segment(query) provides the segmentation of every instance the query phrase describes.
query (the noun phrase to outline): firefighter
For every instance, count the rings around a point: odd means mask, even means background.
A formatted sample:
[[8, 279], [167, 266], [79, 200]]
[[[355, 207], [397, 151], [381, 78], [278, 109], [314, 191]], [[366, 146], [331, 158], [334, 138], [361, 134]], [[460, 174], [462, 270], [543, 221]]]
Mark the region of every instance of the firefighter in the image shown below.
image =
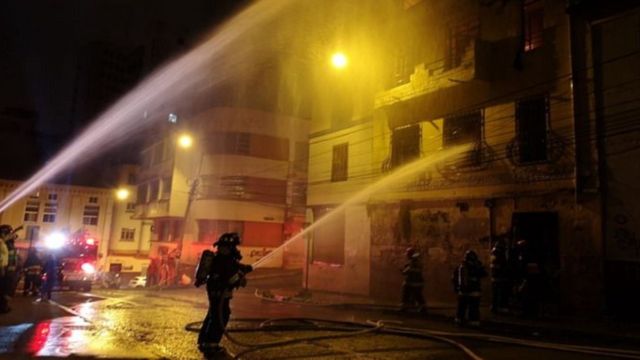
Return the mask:
[[245, 275], [253, 270], [251, 266], [240, 263], [242, 257], [237, 247], [240, 243], [240, 239], [237, 233], [224, 233], [213, 245], [218, 250], [214, 253], [206, 249], [202, 254], [195, 276], [195, 286], [199, 287], [206, 283], [209, 306], [208, 312], [203, 322], [198, 338], [198, 348], [207, 358], [212, 357], [219, 353], [224, 352], [224, 348], [220, 346], [220, 341], [223, 335], [231, 313], [229, 304], [232, 297], [233, 290], [246, 285]]
[[12, 236], [5, 241], [8, 251], [8, 264], [6, 274], [6, 295], [13, 297], [15, 296], [15, 292], [18, 282], [21, 270], [20, 265], [21, 267], [20, 255], [19, 257], [18, 251], [15, 245], [15, 240], [16, 236]]
[[51, 300], [52, 291], [58, 279], [59, 275], [59, 269], [58, 262], [54, 255], [55, 254], [49, 254], [43, 268], [43, 274], [42, 276], [43, 280], [41, 292], [41, 300]]
[[453, 281], [454, 289], [457, 294], [458, 299], [455, 323], [462, 326], [466, 321], [468, 312], [468, 317], [469, 325], [474, 326], [479, 326], [479, 320], [480, 314], [479, 309], [481, 293], [481, 279], [487, 275], [484, 266], [479, 260], [477, 255], [473, 250], [469, 250], [465, 253], [463, 262], [455, 269], [453, 276]]
[[406, 311], [416, 306], [418, 311], [424, 313], [428, 312], [425, 304], [425, 300], [423, 295], [424, 283], [422, 263], [420, 257], [420, 253], [417, 249], [410, 247], [406, 249], [406, 254], [408, 261], [402, 271], [404, 278], [402, 289], [402, 300], [401, 311]]
[[7, 298], [9, 290], [9, 282], [7, 274], [8, 270], [10, 253], [6, 243], [15, 235], [11, 226], [4, 224], [0, 226], [0, 313], [6, 313], [10, 311], [8, 304]]
[[27, 257], [24, 264], [24, 269], [25, 277], [23, 293], [24, 296], [32, 295], [33, 296], [38, 296], [38, 291], [40, 287], [41, 283], [42, 266], [42, 262], [38, 256], [35, 249], [31, 248], [28, 253]]
[[503, 239], [499, 237], [496, 241], [491, 251], [490, 273], [492, 289], [492, 298], [491, 311], [495, 313], [507, 311], [508, 307], [511, 290], [511, 284], [508, 266], [507, 252], [505, 244]]

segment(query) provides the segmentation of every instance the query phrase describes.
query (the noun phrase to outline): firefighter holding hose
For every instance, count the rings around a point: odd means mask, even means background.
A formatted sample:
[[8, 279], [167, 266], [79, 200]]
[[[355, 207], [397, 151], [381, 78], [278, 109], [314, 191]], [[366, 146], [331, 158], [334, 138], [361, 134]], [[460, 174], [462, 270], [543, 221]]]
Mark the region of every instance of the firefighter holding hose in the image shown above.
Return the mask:
[[252, 266], [240, 263], [242, 257], [237, 247], [241, 241], [238, 233], [224, 233], [213, 245], [217, 249], [215, 253], [209, 250], [203, 251], [196, 271], [195, 282], [196, 287], [206, 284], [209, 306], [207, 314], [204, 320], [198, 336], [198, 347], [205, 357], [212, 357], [219, 353], [224, 352], [224, 348], [220, 347], [220, 341], [223, 335], [231, 313], [229, 304], [232, 297], [233, 290], [247, 285], [245, 275], [253, 270]]

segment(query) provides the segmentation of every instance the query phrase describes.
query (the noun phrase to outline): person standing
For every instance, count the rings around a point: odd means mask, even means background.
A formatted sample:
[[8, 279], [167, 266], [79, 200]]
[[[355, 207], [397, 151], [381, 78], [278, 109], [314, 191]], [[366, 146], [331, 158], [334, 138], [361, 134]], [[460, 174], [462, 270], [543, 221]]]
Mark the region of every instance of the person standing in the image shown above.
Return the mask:
[[15, 245], [15, 241], [16, 235], [6, 240], [6, 244], [8, 251], [8, 262], [6, 274], [6, 295], [10, 297], [14, 297], [19, 278], [21, 272], [20, 263], [21, 263], [19, 254], [17, 249]]
[[474, 326], [479, 326], [480, 313], [479, 309], [481, 294], [481, 279], [487, 275], [485, 268], [478, 258], [477, 254], [472, 250], [468, 250], [465, 254], [462, 263], [454, 270], [453, 279], [454, 290], [457, 294], [457, 308], [455, 321], [457, 325], [462, 325], [468, 320], [469, 325]]
[[402, 273], [404, 277], [404, 281], [402, 287], [402, 300], [401, 311], [406, 311], [415, 306], [417, 306], [417, 310], [422, 313], [427, 313], [427, 308], [423, 294], [424, 286], [423, 269], [419, 251], [413, 247], [409, 247], [406, 251], [408, 262], [403, 269]]
[[41, 284], [42, 262], [38, 256], [34, 248], [29, 249], [27, 257], [24, 264], [25, 279], [24, 284], [23, 295], [26, 296], [30, 295], [34, 296], [38, 295]]
[[52, 292], [57, 280], [59, 272], [58, 264], [57, 260], [53, 254], [49, 254], [43, 268], [43, 273], [44, 281], [42, 286], [41, 295], [41, 300], [51, 300]]
[[9, 262], [9, 251], [7, 246], [6, 241], [11, 238], [12, 232], [12, 227], [9, 225], [3, 224], [5, 225], [0, 225], [0, 313], [6, 313], [10, 311], [7, 298], [8, 292], [8, 283], [7, 270]]
[[508, 309], [511, 286], [506, 247], [503, 239], [499, 238], [495, 243], [491, 251], [490, 271], [492, 291], [492, 297], [491, 310], [493, 313], [506, 312]]
[[209, 306], [207, 314], [203, 322], [198, 338], [198, 348], [206, 358], [212, 357], [219, 353], [224, 352], [224, 348], [219, 346], [231, 313], [230, 306], [233, 290], [246, 284], [245, 275], [253, 270], [252, 266], [240, 263], [242, 257], [237, 247], [241, 241], [237, 233], [225, 233], [212, 245], [218, 249], [215, 253], [209, 250], [203, 251], [195, 276], [195, 286], [199, 287], [206, 283]]

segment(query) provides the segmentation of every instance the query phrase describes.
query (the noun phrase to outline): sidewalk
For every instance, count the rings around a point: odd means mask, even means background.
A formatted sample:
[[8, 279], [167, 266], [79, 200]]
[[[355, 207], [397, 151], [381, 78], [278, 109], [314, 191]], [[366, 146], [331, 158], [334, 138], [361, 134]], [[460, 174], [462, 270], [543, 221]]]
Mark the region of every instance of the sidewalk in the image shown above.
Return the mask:
[[[569, 318], [524, 319], [517, 316], [492, 314], [487, 305], [482, 305], [481, 310], [482, 329], [495, 332], [524, 336], [548, 336], [560, 338], [574, 338], [583, 340], [596, 339], [600, 341], [640, 343], [640, 323], [623, 322]], [[356, 310], [371, 311], [409, 317], [413, 320], [421, 321], [422, 326], [427, 327], [429, 321], [440, 321], [453, 322], [456, 304], [452, 303], [428, 303], [428, 315], [422, 319], [419, 313], [398, 313], [399, 304], [386, 301], [377, 301], [364, 296], [333, 293], [315, 290], [306, 293], [303, 289], [279, 289], [271, 291], [257, 291], [255, 295], [267, 301], [284, 302], [314, 306], [349, 308]]]

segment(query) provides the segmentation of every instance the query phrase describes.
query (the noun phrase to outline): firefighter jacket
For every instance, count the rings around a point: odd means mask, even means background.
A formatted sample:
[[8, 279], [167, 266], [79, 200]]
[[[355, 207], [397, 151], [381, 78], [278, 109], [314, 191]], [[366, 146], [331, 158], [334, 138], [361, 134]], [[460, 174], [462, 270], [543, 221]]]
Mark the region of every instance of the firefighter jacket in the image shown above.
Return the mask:
[[478, 261], [468, 262], [464, 261], [458, 266], [454, 272], [453, 277], [453, 283], [455, 291], [460, 295], [479, 297], [481, 294], [481, 279], [487, 275], [486, 271], [482, 263]]
[[8, 260], [7, 271], [12, 272], [16, 272], [18, 269], [19, 262], [20, 262], [18, 253], [16, 248], [10, 248], [8, 251]]
[[253, 270], [251, 266], [240, 263], [235, 257], [216, 254], [213, 258], [211, 264], [207, 284], [207, 292], [219, 294], [223, 293], [225, 297], [232, 297], [232, 293], [233, 289], [244, 285], [246, 282], [244, 275]]
[[404, 280], [403, 285], [406, 286], [416, 287], [420, 287], [424, 286], [424, 280], [422, 272], [422, 264], [419, 258], [411, 258], [409, 262], [405, 266], [402, 272], [404, 276]]
[[5, 270], [9, 264], [9, 251], [4, 239], [0, 237], [0, 268], [1, 270]]
[[39, 276], [42, 272], [42, 263], [40, 259], [34, 254], [29, 254], [26, 259], [24, 265], [24, 271], [26, 275], [30, 275]]
[[494, 248], [491, 253], [490, 272], [492, 281], [496, 282], [505, 281], [509, 280], [509, 274], [508, 263], [506, 255], [506, 250], [499, 248]]

